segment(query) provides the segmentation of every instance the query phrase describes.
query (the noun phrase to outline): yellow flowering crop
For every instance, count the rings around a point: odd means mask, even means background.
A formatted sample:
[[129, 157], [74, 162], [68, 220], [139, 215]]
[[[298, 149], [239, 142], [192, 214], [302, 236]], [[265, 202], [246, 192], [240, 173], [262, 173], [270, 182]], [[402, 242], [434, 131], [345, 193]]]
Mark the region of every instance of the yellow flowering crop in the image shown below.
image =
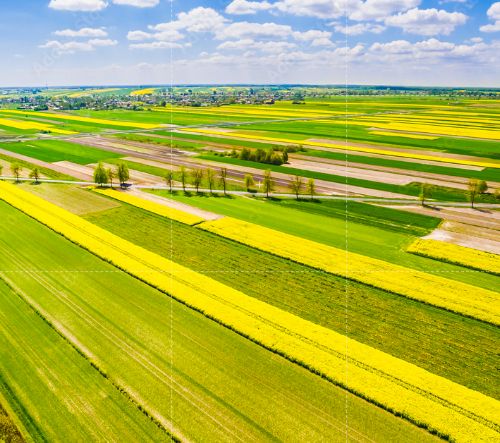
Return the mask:
[[107, 190], [95, 188], [94, 191], [101, 194], [106, 195], [115, 199], [140, 208], [155, 214], [189, 225], [193, 225], [204, 221], [204, 219], [186, 212], [144, 199], [122, 192], [114, 190]]
[[75, 132], [70, 131], [57, 128], [57, 126], [30, 121], [10, 120], [12, 119], [0, 118], [0, 125], [3, 126], [12, 127], [18, 129], [33, 129], [41, 131], [49, 131], [54, 133], [65, 134], [74, 134]]
[[52, 113], [33, 111], [9, 110], [3, 109], [5, 110], [0, 110], [1, 113], [17, 114], [54, 119], [58, 119], [81, 122], [124, 127], [136, 127], [142, 129], [151, 129], [161, 127], [157, 124], [153, 124], [134, 122], [123, 121], [103, 119], [93, 118], [74, 115], [56, 113]]
[[427, 136], [423, 135], [406, 133], [401, 132], [397, 132], [375, 131], [370, 131], [370, 134], [378, 135], [391, 136], [401, 137], [408, 138], [417, 139], [430, 140], [434, 140], [438, 138], [439, 137], [431, 136]]
[[119, 88], [103, 88], [99, 89], [92, 89], [76, 92], [69, 95], [67, 96], [71, 98], [76, 98], [83, 97], [95, 94], [99, 94], [111, 92], [119, 90]]
[[495, 324], [500, 325], [500, 296], [495, 292], [438, 276], [343, 250], [229, 217], [203, 223], [197, 227], [253, 247], [327, 272], [354, 280], [439, 307]]
[[144, 281], [211, 318], [270, 349], [304, 365], [334, 382], [369, 400], [432, 430], [460, 442], [496, 441], [499, 435], [500, 402], [492, 398], [429, 372], [421, 368], [263, 302], [142, 248], [94, 225], [79, 217], [13, 185], [0, 181], [0, 198], [72, 241], [137, 278]]
[[[381, 148], [360, 146], [353, 146], [330, 143], [309, 141], [310, 140], [297, 140], [282, 138], [268, 137], [260, 135], [253, 135], [235, 132], [226, 132], [218, 130], [189, 128], [182, 131], [208, 134], [245, 139], [251, 139], [275, 142], [279, 142], [293, 144], [300, 144], [306, 146], [314, 146], [329, 147], [333, 149], [339, 149], [345, 151], [351, 151], [362, 152], [408, 158], [419, 160], [429, 160], [448, 163], [476, 166], [487, 168], [500, 168], [500, 163], [493, 160], [470, 160], [448, 157], [438, 156], [434, 156], [430, 154], [418, 154], [409, 152], [395, 151]], [[405, 130], [412, 130], [407, 127]], [[398, 128], [389, 128], [393, 130]], [[370, 126], [374, 126], [372, 123]]]
[[144, 89], [136, 90], [131, 92], [130, 95], [131, 96], [150, 95], [154, 93], [156, 89], [157, 88], [146, 88]]
[[500, 255], [440, 241], [429, 239], [418, 239], [408, 247], [407, 252], [413, 253], [419, 255], [468, 267], [495, 274], [500, 275]]

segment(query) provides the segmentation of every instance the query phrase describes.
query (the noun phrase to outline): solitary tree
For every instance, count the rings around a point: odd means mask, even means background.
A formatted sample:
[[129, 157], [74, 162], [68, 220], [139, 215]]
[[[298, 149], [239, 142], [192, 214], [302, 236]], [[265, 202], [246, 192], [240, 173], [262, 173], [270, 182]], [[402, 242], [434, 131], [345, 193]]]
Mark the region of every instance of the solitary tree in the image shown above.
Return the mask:
[[111, 187], [112, 190], [113, 188], [113, 180], [115, 177], [115, 172], [110, 168], [108, 168], [106, 172], [107, 173], [107, 177]]
[[468, 194], [469, 200], [471, 203], [471, 208], [474, 208], [474, 204], [477, 196], [479, 193], [480, 187], [480, 183], [481, 182], [476, 179], [470, 179], [468, 183]]
[[179, 171], [180, 175], [180, 178], [182, 185], [184, 193], [186, 191], [186, 187], [187, 171], [185, 167], [186, 166], [181, 166]]
[[215, 172], [213, 169], [209, 168], [206, 171], [207, 181], [210, 192], [211, 194], [215, 183]]
[[421, 203], [422, 206], [425, 206], [425, 203], [427, 199], [431, 197], [432, 187], [430, 184], [426, 183], [422, 183], [419, 195], [419, 199]]
[[11, 171], [13, 175], [16, 179], [16, 182], [19, 182], [19, 178], [22, 170], [21, 166], [17, 163], [12, 163], [10, 167]]
[[199, 168], [194, 168], [191, 173], [192, 177], [192, 182], [194, 186], [196, 189], [196, 193], [200, 192], [199, 191], [199, 188], [202, 182], [203, 178], [203, 169]]
[[34, 167], [31, 171], [29, 175], [29, 178], [34, 179], [36, 184], [38, 184], [40, 176], [39, 168], [38, 167]]
[[227, 183], [227, 168], [221, 168], [220, 171], [219, 175], [219, 179], [220, 183], [223, 188], [224, 195], [226, 195]]
[[307, 191], [310, 196], [312, 201], [316, 192], [316, 187], [315, 182], [313, 178], [309, 178], [307, 184]]
[[265, 192], [267, 197], [269, 197], [269, 193], [273, 191], [274, 187], [274, 182], [271, 175], [271, 170], [266, 170], [264, 174], [263, 182], [264, 192]]
[[303, 185], [303, 180], [301, 176], [295, 175], [291, 180], [289, 185], [292, 192], [296, 195], [296, 199], [298, 200], [299, 199], [299, 195], [302, 189]]
[[174, 175], [172, 170], [167, 170], [167, 171], [165, 174], [164, 178], [167, 186], [169, 186], [170, 192], [171, 193], [172, 193], [173, 179]]
[[96, 167], [95, 166], [93, 177], [94, 177], [94, 181], [97, 185], [102, 187], [102, 185], [107, 184], [108, 180], [108, 176], [106, 170], [101, 162], [100, 161]]
[[130, 177], [128, 166], [123, 162], [122, 162], [118, 164], [117, 169], [117, 177], [120, 183], [120, 187], [123, 187]]
[[245, 174], [244, 181], [244, 182], [247, 192], [249, 192], [251, 187], [254, 186], [254, 180], [252, 175], [250, 174]]

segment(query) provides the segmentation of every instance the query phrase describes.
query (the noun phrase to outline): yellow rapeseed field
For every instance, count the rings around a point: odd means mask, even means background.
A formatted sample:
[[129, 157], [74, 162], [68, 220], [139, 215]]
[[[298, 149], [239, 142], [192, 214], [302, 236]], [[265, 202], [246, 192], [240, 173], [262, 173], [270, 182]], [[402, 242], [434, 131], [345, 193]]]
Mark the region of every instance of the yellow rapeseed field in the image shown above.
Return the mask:
[[0, 110], [1, 113], [18, 114], [30, 116], [54, 119], [58, 119], [72, 121], [106, 125], [124, 127], [136, 127], [142, 129], [151, 129], [161, 127], [157, 124], [153, 124], [134, 122], [123, 121], [103, 119], [94, 118], [72, 115], [66, 114], [52, 113], [33, 111], [9, 110]]
[[420, 301], [452, 311], [495, 324], [500, 326], [500, 297], [498, 293], [420, 271], [343, 250], [264, 227], [229, 217], [203, 223], [197, 227], [250, 246], [327, 272], [354, 280]]
[[67, 96], [71, 98], [76, 98], [83, 97], [95, 94], [99, 94], [117, 91], [120, 88], [102, 88], [100, 89], [90, 89], [73, 93]]
[[79, 245], [137, 278], [142, 280], [256, 342], [301, 364], [374, 403], [458, 442], [497, 441], [499, 436], [500, 414], [500, 402], [485, 395], [433, 374], [423, 369], [260, 301], [144, 249], [90, 223], [81, 218], [13, 185], [0, 182], [0, 198]]
[[143, 89], [137, 90], [131, 92], [130, 95], [131, 96], [151, 95], [153, 95], [156, 89], [157, 88], [147, 88]]
[[41, 131], [49, 131], [54, 133], [63, 134], [74, 134], [75, 132], [70, 131], [57, 128], [57, 126], [30, 121], [24, 120], [13, 120], [4, 118], [0, 118], [0, 125], [3, 126], [12, 127], [18, 129], [24, 129], [28, 130], [33, 129]]
[[417, 139], [430, 140], [434, 140], [438, 138], [439, 137], [421, 135], [417, 134], [412, 134], [401, 132], [376, 131], [370, 131], [370, 134], [379, 135], [390, 136], [394, 136], [408, 138]]
[[495, 274], [500, 275], [500, 255], [440, 241], [429, 239], [418, 239], [410, 245], [407, 250], [408, 252], [439, 260], [457, 264], [463, 266]]
[[[190, 128], [182, 130], [186, 132], [191, 132], [246, 139], [258, 140], [287, 143], [297, 145], [329, 147], [333, 149], [339, 149], [345, 151], [351, 151], [362, 152], [408, 158], [419, 160], [428, 160], [449, 163], [492, 168], [500, 168], [500, 163], [493, 160], [470, 160], [440, 156], [434, 156], [430, 154], [420, 154], [384, 149], [374, 148], [362, 146], [356, 146], [342, 145], [333, 143], [317, 142], [306, 140], [296, 140], [283, 138], [269, 137], [261, 135], [253, 135], [236, 132], [226, 132], [214, 129], [202, 129]], [[402, 130], [413, 131], [407, 127]], [[398, 129], [396, 128], [388, 128], [391, 129]]]
[[144, 199], [131, 195], [126, 192], [114, 190], [94, 188], [93, 190], [98, 193], [111, 197], [115, 199], [143, 209], [147, 211], [185, 224], [192, 225], [202, 222], [204, 219], [186, 212]]

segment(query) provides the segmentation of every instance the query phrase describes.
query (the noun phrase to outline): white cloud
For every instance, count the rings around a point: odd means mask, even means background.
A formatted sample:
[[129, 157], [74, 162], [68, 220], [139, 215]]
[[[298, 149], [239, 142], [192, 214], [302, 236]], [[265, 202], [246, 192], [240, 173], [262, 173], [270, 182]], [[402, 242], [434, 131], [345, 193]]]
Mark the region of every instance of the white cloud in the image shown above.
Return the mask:
[[408, 33], [423, 35], [437, 35], [442, 34], [447, 35], [454, 31], [456, 27], [465, 23], [468, 17], [464, 13], [453, 12], [451, 13], [444, 10], [438, 10], [434, 8], [422, 10], [415, 8], [391, 17], [387, 17], [384, 24], [401, 28]]
[[86, 12], [99, 11], [107, 7], [108, 5], [107, 1], [103, 0], [51, 0], [48, 6], [53, 9], [59, 10], [74, 11], [81, 11]]
[[274, 23], [254, 23], [243, 21], [245, 22], [239, 22], [233, 23], [219, 30], [216, 34], [216, 38], [221, 40], [232, 39], [255, 38], [285, 38], [290, 36], [294, 33], [290, 25], [281, 25]]
[[50, 49], [54, 51], [59, 54], [71, 54], [77, 52], [87, 52], [95, 50], [98, 47], [105, 47], [114, 46], [118, 44], [117, 40], [105, 39], [91, 39], [85, 42], [79, 41], [75, 41], [61, 42], [57, 40], [52, 40], [47, 42], [39, 47], [43, 49]]
[[160, 2], [160, 0], [112, 0], [113, 3], [117, 5], [121, 5], [132, 6], [140, 8], [144, 8], [153, 7], [157, 6]]
[[127, 35], [127, 39], [131, 41], [141, 41], [150, 39], [154, 38], [154, 34], [146, 32], [139, 30], [135, 30], [137, 31], [129, 31]]
[[228, 20], [212, 8], [198, 7], [186, 12], [182, 12], [177, 15], [177, 20], [158, 24], [150, 27], [151, 30], [161, 31], [170, 30], [185, 30], [189, 32], [213, 32], [223, 27]]
[[[172, 42], [162, 41], [154, 41], [154, 42], [131, 44], [129, 47], [132, 49], [143, 49], [147, 50], [168, 49], [176, 49], [184, 47], [181, 44]], [[186, 46], [188, 45], [183, 45]]]
[[226, 7], [225, 12], [229, 14], [240, 15], [247, 15], [255, 14], [258, 12], [272, 9], [273, 5], [266, 1], [259, 2], [259, 1], [234, 0]]
[[492, 32], [500, 32], [500, 2], [496, 2], [491, 5], [487, 12], [489, 18], [495, 21], [493, 24], [484, 25], [480, 27], [480, 31], [489, 33]]
[[379, 34], [384, 31], [387, 27], [380, 25], [376, 24], [362, 23], [357, 24], [345, 26], [341, 25], [335, 25], [334, 28], [336, 32], [353, 36], [369, 33]]
[[255, 41], [251, 39], [243, 39], [235, 41], [227, 41], [219, 45], [216, 49], [223, 50], [236, 50], [240, 51], [251, 50], [256, 50], [261, 51], [267, 53], [280, 53], [296, 48], [297, 44], [286, 42], [268, 41], [264, 42], [260, 41]]
[[299, 16], [305, 16], [318, 18], [322, 19], [337, 18], [343, 15], [345, 11], [359, 2], [359, 0], [282, 0], [273, 4], [273, 7], [279, 11]]
[[420, 4], [420, 0], [366, 0], [355, 5], [352, 9], [348, 9], [348, 14], [350, 19], [359, 21], [368, 20], [382, 20], [396, 13], [404, 12], [412, 8], [416, 7]]
[[91, 28], [85, 27], [87, 28], [82, 28], [78, 30], [67, 29], [61, 30], [54, 31], [54, 35], [62, 37], [107, 37], [108, 33], [102, 28]]

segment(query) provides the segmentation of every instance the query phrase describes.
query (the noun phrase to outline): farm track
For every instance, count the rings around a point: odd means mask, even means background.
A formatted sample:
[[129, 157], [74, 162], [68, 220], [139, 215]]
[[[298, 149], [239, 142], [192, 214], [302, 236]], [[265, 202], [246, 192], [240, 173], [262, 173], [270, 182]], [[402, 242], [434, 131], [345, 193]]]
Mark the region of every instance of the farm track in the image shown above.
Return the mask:
[[[298, 318], [290, 317], [290, 323], [281, 325], [279, 320], [289, 318], [289, 314], [258, 303], [237, 292], [228, 299], [228, 289], [172, 263], [158, 268], [162, 259], [103, 231], [104, 238], [99, 234], [100, 230], [54, 207], [55, 213], [62, 217], [53, 220], [45, 204], [42, 211], [36, 198], [20, 201], [14, 195], [10, 196], [4, 192], [2, 197], [15, 206], [22, 208], [48, 225], [105, 258], [107, 248], [116, 265], [131, 270], [128, 257], [124, 262], [120, 255], [133, 258], [140, 266], [132, 273], [154, 285], [164, 287], [163, 278], [154, 274], [169, 269], [175, 276], [173, 281], [169, 279], [165, 289], [173, 295], [181, 296], [183, 302], [203, 312], [208, 316], [215, 319], [266, 346], [271, 338], [272, 348], [279, 352], [295, 361], [306, 361], [306, 365], [335, 378], [331, 372], [334, 367], [345, 368], [346, 361], [341, 354], [345, 349], [345, 338], [337, 337], [333, 332], [314, 328], [315, 333], [309, 337], [307, 332], [311, 325]], [[363, 349], [374, 357], [382, 353], [349, 340], [352, 379], [349, 379], [349, 389], [391, 410], [400, 410], [402, 401], [404, 401], [407, 416], [443, 433], [453, 435], [459, 442], [468, 438], [481, 439], [498, 437], [498, 402], [461, 386], [435, 376], [398, 360], [383, 369], [388, 378], [377, 375], [376, 365], [367, 372], [361, 359], [357, 364], [355, 355]], [[199, 291], [197, 284], [203, 280], [208, 284], [207, 288], [193, 298], [192, 290]], [[419, 385], [409, 385], [404, 379], [418, 373]], [[401, 380], [390, 372], [399, 368], [406, 374]], [[427, 383], [433, 386], [429, 391], [424, 390]], [[334, 350], [340, 343], [342, 351]], [[297, 346], [303, 351], [296, 354]], [[261, 323], [258, 329], [252, 326]], [[260, 305], [259, 314], [255, 309]], [[331, 336], [331, 343], [326, 336]]]

